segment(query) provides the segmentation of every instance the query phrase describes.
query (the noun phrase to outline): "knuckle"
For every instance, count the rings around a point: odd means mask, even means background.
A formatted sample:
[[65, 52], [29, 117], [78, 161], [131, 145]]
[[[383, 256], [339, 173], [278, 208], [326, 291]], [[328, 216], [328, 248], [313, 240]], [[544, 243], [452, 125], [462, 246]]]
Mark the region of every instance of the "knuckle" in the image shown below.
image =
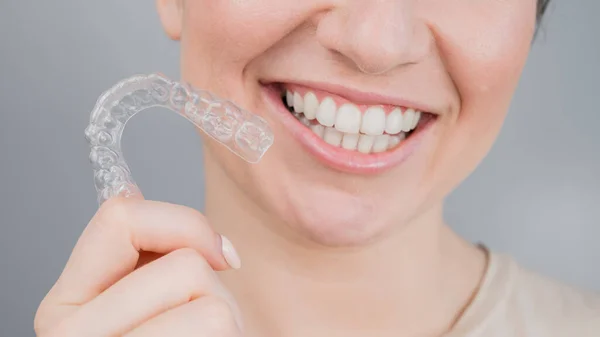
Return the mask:
[[48, 300], [46, 296], [41, 302], [37, 309], [35, 313], [33, 324], [34, 332], [39, 335], [46, 331], [49, 327], [51, 323], [49, 318], [51, 314], [49, 305], [47, 304]]
[[36, 315], [34, 322], [34, 332], [36, 336], [41, 337], [59, 337], [57, 336], [65, 337], [69, 336], [68, 330], [63, 322], [59, 322], [56, 324], [52, 324], [46, 319], [45, 315], [38, 316]]
[[213, 296], [209, 296], [202, 299], [204, 303], [204, 311], [203, 324], [214, 336], [233, 336], [236, 331], [237, 333], [237, 327], [232, 309], [226, 301], [220, 298]]
[[207, 302], [208, 315], [212, 317], [222, 317], [227, 318], [232, 317], [231, 309], [229, 305], [226, 301], [215, 296], [208, 296], [203, 299]]
[[123, 197], [116, 197], [110, 199], [103, 203], [86, 229], [86, 231], [94, 233], [110, 233], [110, 235], [114, 235], [117, 233], [125, 234], [130, 228], [133, 218], [132, 205], [134, 201]]
[[214, 285], [217, 281], [217, 277], [208, 263], [200, 253], [190, 248], [182, 248], [168, 255], [172, 261], [168, 261], [171, 271], [171, 276], [178, 285], [179, 288], [185, 291], [188, 298], [193, 299], [200, 297], [214, 290]]
[[201, 264], [204, 259], [202, 257], [197, 251], [188, 247], [184, 247], [186, 248], [181, 248], [176, 250], [169, 254], [169, 257], [175, 261], [178, 267], [188, 268], [195, 265]]
[[210, 273], [210, 267], [207, 262], [201, 254], [192, 248], [181, 248], [169, 254], [170, 257], [173, 261], [173, 267], [176, 271], [176, 274], [185, 275], [182, 279], [186, 279], [195, 286], [198, 286], [206, 283], [206, 279]]
[[117, 198], [112, 198], [103, 203], [97, 213], [97, 218], [99, 223], [111, 224], [112, 223], [121, 223], [130, 217], [130, 203], [128, 199], [121, 197], [115, 197]]
[[208, 219], [200, 211], [187, 207], [183, 206], [183, 212], [186, 216], [186, 218], [191, 219], [190, 223], [194, 224], [197, 231], [198, 239], [208, 242], [208, 240], [212, 239], [217, 235], [209, 224]]
[[40, 306], [36, 312], [34, 318], [33, 327], [37, 337], [38, 336], [42, 334], [42, 333], [45, 329], [46, 323], [44, 322], [45, 318]]
[[76, 329], [69, 325], [68, 319], [64, 321], [60, 322], [55, 326], [53, 326], [43, 331], [38, 337], [67, 337], [80, 335], [80, 333], [76, 332]]
[[207, 219], [204, 215], [204, 214], [197, 210], [189, 207], [183, 206], [185, 210], [189, 212], [190, 216], [195, 219], [196, 219], [196, 221], [200, 223], [205, 224], [207, 223]]

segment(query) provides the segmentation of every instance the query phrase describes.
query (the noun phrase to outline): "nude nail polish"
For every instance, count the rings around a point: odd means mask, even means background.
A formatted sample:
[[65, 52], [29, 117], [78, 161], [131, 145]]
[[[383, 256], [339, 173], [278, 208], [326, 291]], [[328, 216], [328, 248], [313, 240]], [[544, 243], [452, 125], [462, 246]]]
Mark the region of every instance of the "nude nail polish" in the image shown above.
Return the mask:
[[241, 265], [241, 260], [238, 254], [230, 240], [225, 237], [226, 236], [221, 235], [222, 248], [222, 252], [225, 259], [230, 266], [234, 269], [240, 269]]

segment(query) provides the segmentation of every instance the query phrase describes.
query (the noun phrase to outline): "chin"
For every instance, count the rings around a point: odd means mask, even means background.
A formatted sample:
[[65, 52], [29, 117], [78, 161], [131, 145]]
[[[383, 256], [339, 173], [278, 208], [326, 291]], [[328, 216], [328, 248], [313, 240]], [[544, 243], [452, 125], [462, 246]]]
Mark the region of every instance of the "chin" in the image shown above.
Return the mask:
[[318, 188], [313, 186], [310, 190], [301, 188], [297, 189], [298, 193], [286, 200], [285, 205], [278, 207], [281, 213], [278, 217], [285, 219], [284, 223], [304, 241], [308, 241], [312, 244], [328, 247], [352, 247], [366, 245], [385, 235], [391, 226], [389, 221], [383, 220], [385, 214], [374, 205], [381, 204], [363, 196], [353, 195], [348, 192], [327, 187]]
[[317, 217], [310, 219], [302, 219], [302, 222], [297, 224], [299, 230], [312, 242], [322, 246], [336, 248], [347, 248], [364, 246], [376, 241], [385, 233], [387, 227], [382, 224], [377, 225], [372, 218], [365, 214], [360, 214], [359, 217], [329, 217], [321, 216], [322, 221]]

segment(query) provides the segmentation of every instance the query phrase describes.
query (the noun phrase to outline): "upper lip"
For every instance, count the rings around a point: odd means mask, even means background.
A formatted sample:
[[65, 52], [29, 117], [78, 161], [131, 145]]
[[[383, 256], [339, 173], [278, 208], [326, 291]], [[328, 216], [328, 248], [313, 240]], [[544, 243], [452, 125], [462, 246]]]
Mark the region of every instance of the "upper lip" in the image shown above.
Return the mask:
[[[426, 113], [438, 114], [439, 110], [424, 103], [404, 98], [405, 97], [383, 95], [375, 92], [362, 91], [358, 89], [333, 83], [306, 81], [291, 81], [280, 80], [276, 81], [270, 81], [269, 83], [274, 84], [276, 83], [280, 85], [291, 84], [326, 92], [340, 97], [352, 103], [359, 105], [389, 105], [410, 108]], [[268, 84], [266, 81], [264, 84]]]

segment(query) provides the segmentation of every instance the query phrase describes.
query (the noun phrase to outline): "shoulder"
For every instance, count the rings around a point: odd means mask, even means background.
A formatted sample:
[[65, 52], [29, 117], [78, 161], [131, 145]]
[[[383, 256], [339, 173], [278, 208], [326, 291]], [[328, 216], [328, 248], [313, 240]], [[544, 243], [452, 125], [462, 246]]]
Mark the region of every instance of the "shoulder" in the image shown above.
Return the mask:
[[507, 293], [506, 304], [507, 314], [511, 316], [516, 329], [527, 332], [524, 336], [566, 336], [593, 337], [600, 336], [600, 293], [578, 288], [552, 279], [512, 262], [513, 269], [512, 285]]
[[452, 331], [447, 337], [543, 337], [600, 337], [600, 294], [589, 290], [579, 289], [524, 268], [507, 255], [489, 253], [488, 267], [479, 291]]

